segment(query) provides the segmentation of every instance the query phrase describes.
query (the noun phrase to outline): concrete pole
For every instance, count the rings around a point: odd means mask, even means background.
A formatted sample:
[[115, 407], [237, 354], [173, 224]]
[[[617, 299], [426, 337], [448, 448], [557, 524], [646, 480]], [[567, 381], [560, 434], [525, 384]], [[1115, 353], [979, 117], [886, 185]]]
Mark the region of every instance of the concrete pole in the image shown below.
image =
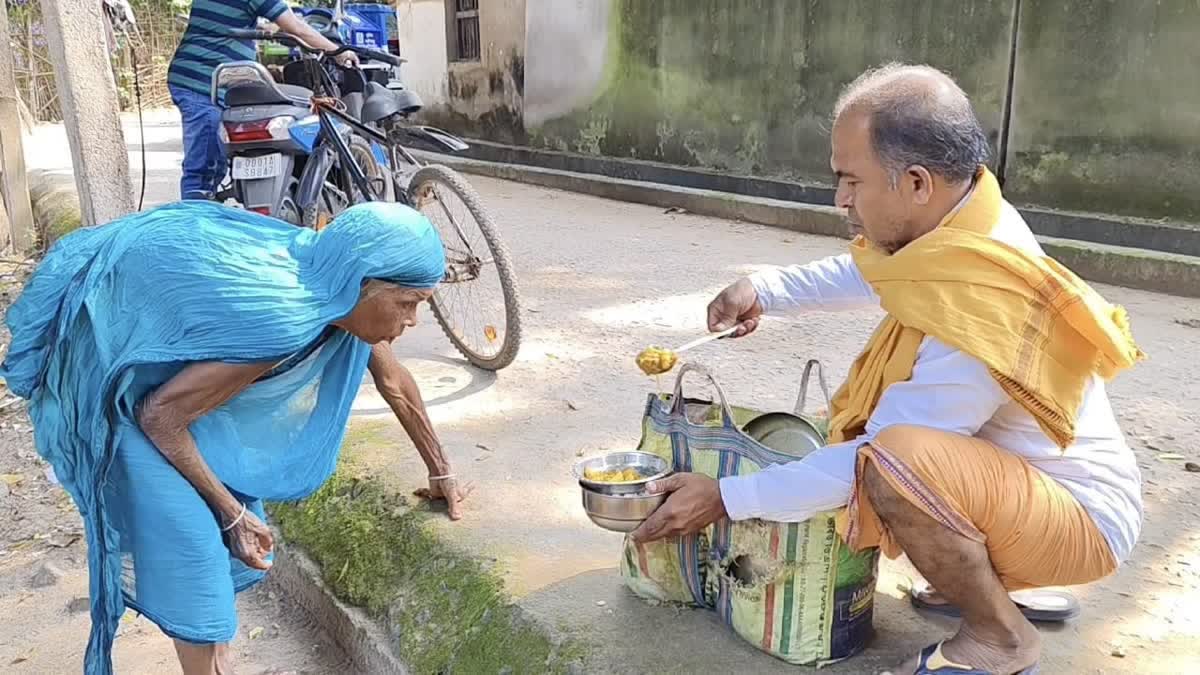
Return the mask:
[[102, 224], [134, 211], [127, 151], [121, 126], [119, 101], [105, 43], [106, 25], [99, 0], [42, 0], [44, 26], [55, 70], [58, 91], [72, 155], [75, 181], [78, 191], [83, 225]]
[[0, 224], [0, 251], [12, 246], [18, 252], [30, 251], [34, 242], [34, 223], [27, 181], [22, 142], [20, 104], [17, 92], [7, 12], [0, 8], [0, 191], [7, 216]]

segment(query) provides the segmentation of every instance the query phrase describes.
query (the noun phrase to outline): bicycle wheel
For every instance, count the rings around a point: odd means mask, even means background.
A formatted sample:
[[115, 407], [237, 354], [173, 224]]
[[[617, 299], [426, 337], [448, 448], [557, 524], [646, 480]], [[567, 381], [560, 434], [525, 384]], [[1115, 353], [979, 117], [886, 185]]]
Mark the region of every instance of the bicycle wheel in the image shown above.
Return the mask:
[[[324, 185], [317, 199], [305, 208], [302, 218], [302, 225], [319, 231], [343, 210], [351, 205], [368, 201], [356, 185], [342, 186], [337, 185], [342, 176], [339, 164], [335, 160], [324, 180]], [[378, 163], [373, 154], [369, 142], [356, 134], [347, 139], [351, 157], [363, 170], [379, 201], [395, 201], [395, 187], [389, 171]]]
[[479, 195], [460, 175], [447, 167], [434, 165], [421, 168], [413, 175], [408, 187], [411, 204], [433, 221], [441, 234], [447, 257], [447, 275], [429, 302], [435, 317], [458, 351], [477, 367], [494, 371], [510, 365], [516, 357], [521, 339], [520, 302], [512, 263], [507, 249], [501, 240], [498, 228], [483, 207]]

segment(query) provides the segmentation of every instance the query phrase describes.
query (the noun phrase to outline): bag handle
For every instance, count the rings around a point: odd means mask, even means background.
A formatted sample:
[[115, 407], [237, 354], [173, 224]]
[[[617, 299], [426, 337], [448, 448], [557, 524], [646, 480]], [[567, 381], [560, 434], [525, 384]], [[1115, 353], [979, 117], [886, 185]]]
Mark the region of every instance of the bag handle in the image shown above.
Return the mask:
[[717, 393], [726, 426], [735, 426], [734, 417], [732, 410], [729, 405], [724, 390], [707, 368], [696, 364], [688, 363], [681, 367], [677, 376], [674, 389], [671, 412], [674, 416], [683, 414], [684, 398], [682, 392], [683, 379], [690, 372], [698, 373], [707, 379], [713, 386]]
[[829, 389], [824, 374], [822, 365], [817, 359], [811, 359], [806, 364], [802, 377], [799, 395], [794, 410], [794, 414], [798, 416], [803, 416], [811, 373], [815, 369], [817, 373], [818, 383], [825, 400], [827, 414], [832, 415], [832, 402]]

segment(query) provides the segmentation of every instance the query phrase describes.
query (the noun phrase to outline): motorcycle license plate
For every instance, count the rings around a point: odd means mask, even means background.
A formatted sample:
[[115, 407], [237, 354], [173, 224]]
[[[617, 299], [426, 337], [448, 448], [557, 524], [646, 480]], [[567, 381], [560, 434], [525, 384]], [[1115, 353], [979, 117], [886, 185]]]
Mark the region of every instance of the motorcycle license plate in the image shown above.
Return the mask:
[[282, 173], [283, 158], [280, 152], [266, 155], [250, 157], [240, 156], [233, 157], [232, 168], [232, 178], [238, 180], [249, 180], [275, 177]]

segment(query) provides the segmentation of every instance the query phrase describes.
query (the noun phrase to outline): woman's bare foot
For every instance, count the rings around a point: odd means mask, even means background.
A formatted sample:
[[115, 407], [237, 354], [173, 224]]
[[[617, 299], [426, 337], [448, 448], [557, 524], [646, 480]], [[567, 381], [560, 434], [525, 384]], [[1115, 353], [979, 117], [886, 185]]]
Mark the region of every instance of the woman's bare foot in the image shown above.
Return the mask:
[[[1035, 664], [1040, 657], [1040, 636], [1034, 626], [1027, 621], [1023, 621], [1016, 628], [1014, 633], [1001, 640], [983, 638], [965, 624], [956, 635], [942, 645], [942, 656], [949, 661], [962, 666], [1002, 675], [1017, 673]], [[919, 662], [919, 654], [911, 657], [900, 666], [889, 672], [893, 675], [910, 675], [915, 672]]]

